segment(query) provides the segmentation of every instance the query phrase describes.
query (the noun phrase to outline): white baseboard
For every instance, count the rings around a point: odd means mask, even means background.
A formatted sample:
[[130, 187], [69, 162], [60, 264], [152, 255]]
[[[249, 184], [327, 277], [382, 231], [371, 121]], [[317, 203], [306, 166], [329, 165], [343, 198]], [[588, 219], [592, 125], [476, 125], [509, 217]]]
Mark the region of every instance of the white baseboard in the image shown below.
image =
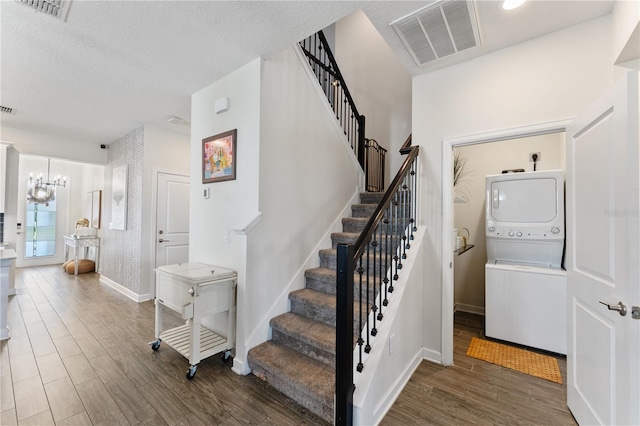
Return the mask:
[[441, 352], [435, 351], [427, 348], [423, 348], [422, 351], [422, 358], [429, 361], [439, 364], [442, 364], [442, 356]]
[[145, 294], [139, 295], [131, 290], [112, 280], [108, 278], [101, 274], [99, 281], [104, 284], [112, 288], [122, 294], [128, 297], [138, 303], [150, 300], [151, 298], [150, 294]]
[[233, 358], [233, 365], [231, 369], [235, 374], [240, 375], [248, 375], [251, 371], [248, 367], [246, 363], [242, 361], [237, 358]]
[[485, 316], [485, 308], [483, 307], [465, 304], [459, 303], [455, 303], [454, 306], [454, 313], [458, 311], [464, 312], [481, 315]]

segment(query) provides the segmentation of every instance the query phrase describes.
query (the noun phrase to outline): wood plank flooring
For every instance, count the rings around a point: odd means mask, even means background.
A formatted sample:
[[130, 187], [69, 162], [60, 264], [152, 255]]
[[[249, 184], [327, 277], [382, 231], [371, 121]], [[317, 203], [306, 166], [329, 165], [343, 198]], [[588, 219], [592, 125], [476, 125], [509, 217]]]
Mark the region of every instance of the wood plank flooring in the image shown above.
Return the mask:
[[[254, 425], [281, 425], [326, 424], [322, 420], [253, 376], [238, 376], [217, 356], [208, 358], [199, 365], [194, 381], [186, 381], [187, 360], [165, 344], [156, 353], [146, 343], [154, 339], [154, 306], [152, 302], [136, 303], [99, 282], [96, 274], [68, 275], [57, 265], [16, 269], [17, 296], [9, 298], [8, 318], [11, 329], [11, 340], [0, 342], [0, 425]], [[472, 336], [483, 337], [483, 317], [456, 313], [454, 367], [444, 367], [423, 361], [383, 421], [382, 425], [477, 424], [539, 424], [576, 425], [566, 406], [566, 387], [467, 357], [465, 351]], [[182, 323], [178, 315], [165, 308], [164, 326], [176, 326]], [[564, 358], [559, 358], [563, 379], [566, 383], [566, 364]]]
[[[185, 377], [189, 361], [168, 346], [162, 345], [158, 352], [153, 352], [147, 343], [154, 340], [154, 306], [152, 302], [136, 303], [108, 287], [100, 284], [97, 275], [91, 273], [75, 276], [64, 273], [59, 265], [45, 267], [21, 268], [16, 270], [17, 295], [9, 298], [8, 319], [11, 335], [9, 340], [0, 342], [0, 425], [236, 425], [240, 424], [273, 425], [324, 424], [322, 420], [253, 376], [238, 376], [217, 356], [208, 358], [199, 365], [195, 379], [189, 382]], [[178, 315], [165, 308], [163, 320], [166, 328], [179, 325], [183, 322]]]
[[472, 337], [484, 338], [484, 317], [461, 312], [455, 314], [454, 333], [454, 367], [445, 367], [423, 360], [410, 380], [381, 423], [382, 426], [401, 425], [452, 425], [471, 424], [494, 425], [577, 425], [566, 405], [566, 357], [557, 356], [564, 384], [557, 384], [466, 356], [466, 352]]

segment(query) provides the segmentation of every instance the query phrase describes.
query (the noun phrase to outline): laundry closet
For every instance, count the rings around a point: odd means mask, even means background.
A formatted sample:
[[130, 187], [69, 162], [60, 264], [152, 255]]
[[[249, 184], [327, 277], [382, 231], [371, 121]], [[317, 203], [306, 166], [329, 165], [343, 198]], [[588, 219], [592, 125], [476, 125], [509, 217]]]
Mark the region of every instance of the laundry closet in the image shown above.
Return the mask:
[[[452, 233], [454, 251], [454, 310], [486, 315], [486, 336], [559, 353], [567, 353], [564, 332], [565, 304], [560, 300], [559, 308], [551, 316], [539, 302], [551, 298], [562, 299], [566, 288], [566, 277], [562, 267], [564, 240], [564, 198], [565, 134], [561, 132], [464, 146], [454, 148], [454, 229]], [[516, 188], [515, 194], [523, 197], [520, 201], [514, 200], [511, 206], [522, 204], [523, 200], [528, 200], [527, 185], [521, 191], [518, 182], [525, 177], [543, 177], [546, 173], [551, 180], [532, 180], [549, 184], [552, 179], [561, 191], [559, 201], [547, 210], [554, 210], [554, 225], [539, 223], [543, 235], [549, 225], [548, 236], [537, 238], [528, 231], [513, 228], [513, 223], [500, 223], [500, 236], [488, 231], [487, 212], [487, 197], [492, 204], [494, 191], [487, 192], [487, 176], [498, 175], [496, 179], [507, 179], [506, 188]], [[557, 331], [558, 336], [549, 337], [547, 331], [537, 323], [544, 317], [559, 323], [547, 327]], [[511, 328], [504, 330], [495, 324], [512, 324]], [[514, 255], [518, 258], [496, 260], [496, 256], [507, 257]], [[506, 194], [497, 190], [497, 202]], [[542, 260], [543, 270], [533, 269], [542, 265], [533, 265]], [[557, 227], [559, 232], [551, 232], [552, 227]], [[548, 259], [550, 268], [543, 268]], [[514, 261], [516, 266], [506, 265]]]

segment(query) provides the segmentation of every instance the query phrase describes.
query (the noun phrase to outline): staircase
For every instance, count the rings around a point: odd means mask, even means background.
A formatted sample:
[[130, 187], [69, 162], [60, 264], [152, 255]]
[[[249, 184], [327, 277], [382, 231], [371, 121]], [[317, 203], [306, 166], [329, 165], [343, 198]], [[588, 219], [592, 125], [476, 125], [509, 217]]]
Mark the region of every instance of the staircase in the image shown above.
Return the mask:
[[[333, 424], [334, 418], [336, 319], [336, 248], [339, 243], [354, 244], [385, 193], [361, 193], [361, 204], [352, 205], [353, 217], [343, 219], [343, 232], [332, 234], [332, 248], [320, 250], [320, 267], [306, 270], [306, 288], [289, 293], [291, 311], [271, 319], [272, 339], [248, 351], [248, 362], [253, 374], [319, 416]], [[354, 320], [354, 331], [359, 326]], [[355, 293], [359, 291], [357, 283]]]

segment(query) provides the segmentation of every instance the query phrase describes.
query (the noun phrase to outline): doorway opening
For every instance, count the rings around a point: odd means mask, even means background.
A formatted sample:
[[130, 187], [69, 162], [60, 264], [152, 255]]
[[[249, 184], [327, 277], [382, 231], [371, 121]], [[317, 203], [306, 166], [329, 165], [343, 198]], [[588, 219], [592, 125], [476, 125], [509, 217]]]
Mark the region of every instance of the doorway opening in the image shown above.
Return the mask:
[[[453, 365], [453, 326], [455, 309], [484, 314], [484, 263], [486, 263], [486, 248], [484, 253], [479, 253], [485, 247], [484, 214], [484, 178], [486, 174], [498, 174], [502, 171], [520, 167], [510, 165], [522, 162], [521, 153], [513, 153], [513, 161], [504, 152], [504, 147], [516, 150], [525, 149], [527, 157], [531, 146], [526, 143], [519, 145], [515, 139], [529, 141], [533, 138], [565, 132], [567, 126], [571, 120], [559, 122], [555, 122], [457, 138], [444, 140], [442, 161], [443, 169], [450, 172], [443, 174], [443, 217], [442, 240], [443, 244], [442, 269], [443, 284], [442, 293], [442, 365]], [[454, 266], [458, 253], [454, 253], [456, 242], [452, 234], [455, 225], [456, 198], [476, 205], [474, 214], [468, 220], [473, 232], [469, 231], [468, 243], [474, 244], [474, 248], [467, 253], [461, 254], [461, 260], [465, 255], [470, 260], [477, 246], [478, 259], [484, 256], [484, 260], [475, 262], [481, 264], [480, 280], [473, 285], [472, 299], [467, 302], [460, 301], [456, 307], [456, 289], [454, 285]], [[488, 148], [487, 158], [474, 159], [467, 165], [469, 172], [466, 176], [481, 181], [472, 187], [480, 186], [481, 196], [477, 195], [477, 187], [470, 193], [463, 185], [457, 192], [453, 186], [454, 178], [453, 168], [455, 155], [454, 150], [468, 151], [466, 155], [470, 155], [472, 151], [480, 149], [484, 146]], [[501, 142], [506, 144], [496, 150], [489, 150], [487, 143]], [[506, 167], [499, 163], [502, 157], [506, 157]], [[485, 166], [490, 166], [492, 172], [486, 173]], [[561, 143], [564, 153], [564, 134]], [[564, 157], [561, 163], [564, 169]], [[525, 170], [532, 170], [531, 165]], [[478, 218], [478, 204], [480, 213]]]

